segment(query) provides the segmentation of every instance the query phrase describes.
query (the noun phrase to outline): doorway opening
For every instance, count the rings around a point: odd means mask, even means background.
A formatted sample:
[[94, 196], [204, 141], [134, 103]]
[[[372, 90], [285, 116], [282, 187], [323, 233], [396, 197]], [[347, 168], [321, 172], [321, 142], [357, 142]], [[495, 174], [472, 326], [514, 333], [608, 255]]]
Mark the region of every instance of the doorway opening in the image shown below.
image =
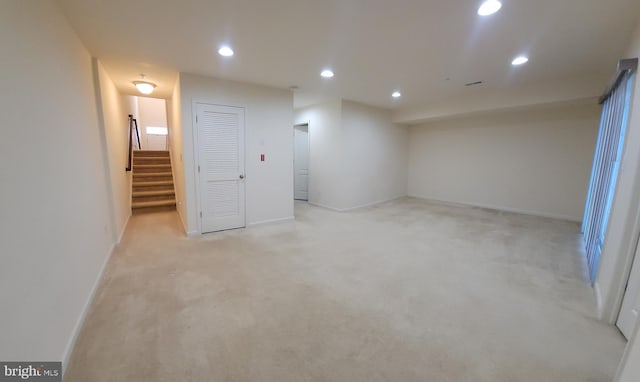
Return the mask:
[[132, 96], [127, 96], [129, 112], [137, 122], [139, 137], [139, 142], [135, 136], [133, 142], [135, 143], [134, 150], [147, 151], [164, 151], [168, 150], [168, 130], [166, 100], [148, 97]]
[[132, 171], [131, 182], [131, 204], [132, 214], [166, 211], [176, 210], [176, 197], [171, 157], [169, 149], [169, 135], [166, 100], [148, 97], [128, 96], [124, 98], [129, 112], [129, 134], [129, 154], [130, 166], [126, 169]]
[[310, 158], [309, 123], [294, 125], [294, 200], [305, 201], [309, 201], [309, 168]]

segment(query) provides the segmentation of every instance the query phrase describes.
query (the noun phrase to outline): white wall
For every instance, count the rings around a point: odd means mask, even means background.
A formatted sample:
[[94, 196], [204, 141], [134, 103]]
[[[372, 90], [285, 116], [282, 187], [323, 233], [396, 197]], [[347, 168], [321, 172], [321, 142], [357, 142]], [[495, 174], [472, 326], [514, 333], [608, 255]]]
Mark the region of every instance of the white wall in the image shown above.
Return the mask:
[[141, 144], [143, 150], [148, 150], [152, 149], [149, 143], [146, 131], [146, 127], [150, 126], [155, 127], [167, 127], [167, 111], [166, 102], [164, 99], [160, 99], [148, 97], [141, 97], [137, 97], [138, 111], [138, 116], [137, 121], [139, 125], [140, 132]]
[[184, 170], [185, 166], [183, 158], [183, 139], [181, 103], [180, 82], [180, 76], [177, 77], [171, 97], [167, 103], [168, 126], [169, 134], [169, 147], [172, 167], [177, 207], [176, 208], [182, 222], [185, 232], [188, 232], [187, 219], [188, 218], [185, 188], [185, 174]]
[[135, 127], [132, 133], [133, 141], [133, 149], [136, 150], [138, 149], [138, 138], [140, 141], [140, 146], [143, 147], [144, 145], [143, 132], [142, 128], [140, 124], [140, 117], [138, 100], [139, 96], [125, 95], [121, 95], [123, 102], [123, 106], [128, 115], [132, 115], [132, 118], [136, 120], [138, 124], [138, 136], [136, 136]]
[[391, 111], [363, 105], [354, 102], [339, 100], [333, 100], [295, 110], [295, 124], [309, 123], [310, 149], [309, 203], [343, 211], [397, 198], [407, 194], [407, 162], [408, 128], [391, 123]]
[[139, 114], [138, 109], [138, 105], [137, 96], [126, 95], [122, 95], [124, 101], [125, 107], [128, 113], [127, 115], [131, 114], [133, 117], [137, 119]]
[[339, 99], [303, 108], [295, 111], [294, 120], [295, 124], [309, 123], [309, 139], [310, 143], [309, 154], [309, 192], [308, 199], [309, 203], [335, 209], [344, 209], [344, 202], [342, 197], [344, 180], [341, 166], [343, 162], [342, 158], [341, 117], [342, 103]]
[[393, 199], [407, 195], [408, 153], [408, 127], [394, 124], [391, 120], [391, 111], [372, 107], [348, 101], [342, 101], [342, 144], [343, 152], [341, 166], [344, 172], [344, 182], [341, 186], [345, 208], [355, 208]]
[[[196, 166], [194, 161], [193, 100], [215, 104], [245, 107], [246, 197], [246, 221], [248, 225], [293, 218], [293, 99], [290, 91], [181, 73], [180, 78], [180, 94], [181, 98], [185, 191], [187, 206], [187, 224], [189, 234], [199, 232], [198, 215], [196, 200]], [[265, 154], [265, 162], [260, 162], [260, 154]]]
[[3, 53], [0, 62], [0, 149], [2, 156], [0, 198], [0, 240], [2, 244], [0, 274], [0, 360], [66, 360], [95, 286], [114, 243], [110, 220], [109, 199], [102, 140], [108, 134], [101, 134], [97, 113], [96, 94], [91, 58], [54, 2], [45, 0], [5, 0], [0, 3], [0, 49]]
[[594, 103], [587, 105], [566, 105], [550, 108], [491, 113], [480, 116], [433, 122], [428, 124], [412, 127], [410, 133], [409, 178], [409, 195], [424, 198], [581, 221], [590, 174], [599, 120], [600, 107]]
[[[640, 84], [639, 75], [636, 71], [627, 133], [620, 172], [604, 245], [602, 251], [600, 264], [595, 284], [598, 300], [600, 317], [611, 323], [616, 321], [632, 262], [638, 235], [640, 231]], [[631, 58], [640, 56], [640, 22], [631, 39], [625, 57]]]
[[106, 164], [109, 175], [107, 182], [109, 186], [111, 198], [110, 210], [112, 217], [112, 231], [116, 242], [120, 241], [131, 213], [131, 173], [126, 171], [128, 159], [128, 124], [129, 106], [126, 100], [120, 93], [100, 62], [94, 59], [94, 75], [97, 70], [100, 93], [98, 97], [99, 122], [104, 133], [104, 152], [108, 153]]

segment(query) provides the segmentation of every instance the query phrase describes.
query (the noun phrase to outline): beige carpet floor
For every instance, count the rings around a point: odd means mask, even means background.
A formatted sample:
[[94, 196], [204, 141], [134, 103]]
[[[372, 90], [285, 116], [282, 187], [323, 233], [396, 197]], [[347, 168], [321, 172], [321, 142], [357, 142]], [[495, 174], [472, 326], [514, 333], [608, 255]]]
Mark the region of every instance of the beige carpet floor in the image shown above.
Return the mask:
[[408, 198], [352, 212], [339, 213], [296, 202], [296, 221], [204, 235], [196, 238], [184, 237], [176, 212], [132, 216], [122, 244], [114, 253], [74, 351], [65, 382], [137, 381], [405, 381], [462, 382], [467, 381], [598, 382], [611, 381], [626, 343], [615, 328], [595, 320], [595, 295], [588, 284], [580, 243], [579, 224], [475, 208], [449, 206]]

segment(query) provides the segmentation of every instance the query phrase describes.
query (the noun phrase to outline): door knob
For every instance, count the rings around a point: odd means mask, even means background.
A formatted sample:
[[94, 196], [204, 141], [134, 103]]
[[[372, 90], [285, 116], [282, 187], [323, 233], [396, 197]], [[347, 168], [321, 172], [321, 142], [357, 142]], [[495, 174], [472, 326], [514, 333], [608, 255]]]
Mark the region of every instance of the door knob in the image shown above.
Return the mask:
[[240, 175], [239, 176], [240, 179], [244, 179], [244, 175], [242, 174]]

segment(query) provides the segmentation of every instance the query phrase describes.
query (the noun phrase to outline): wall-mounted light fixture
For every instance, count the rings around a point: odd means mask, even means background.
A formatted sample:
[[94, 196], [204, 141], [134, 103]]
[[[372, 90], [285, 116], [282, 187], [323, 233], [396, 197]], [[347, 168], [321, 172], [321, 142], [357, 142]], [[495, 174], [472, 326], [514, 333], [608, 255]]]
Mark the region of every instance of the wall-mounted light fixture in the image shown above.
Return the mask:
[[152, 93], [156, 87], [157, 86], [153, 83], [146, 81], [144, 81], [145, 77], [145, 75], [141, 73], [141, 80], [139, 81], [133, 81], [133, 83], [140, 93], [147, 95]]

